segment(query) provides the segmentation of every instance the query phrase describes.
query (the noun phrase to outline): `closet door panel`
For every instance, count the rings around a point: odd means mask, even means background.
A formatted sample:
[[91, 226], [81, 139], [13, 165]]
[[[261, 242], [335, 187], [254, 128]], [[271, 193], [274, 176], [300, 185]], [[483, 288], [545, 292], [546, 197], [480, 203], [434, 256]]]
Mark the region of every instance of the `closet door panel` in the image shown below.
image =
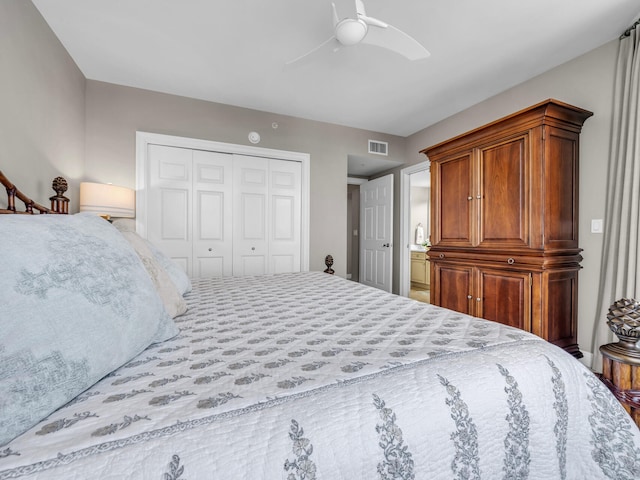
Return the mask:
[[268, 162], [261, 158], [238, 155], [233, 155], [233, 193], [234, 197], [233, 216], [233, 276], [258, 275], [268, 273], [268, 222], [266, 221], [268, 213]]
[[301, 163], [272, 159], [269, 162], [269, 215], [270, 221], [269, 254], [269, 267], [270, 273], [286, 273], [300, 271], [301, 245]]
[[233, 183], [232, 179], [233, 171], [232, 155], [222, 153], [193, 150], [193, 157], [193, 199], [194, 203], [193, 214], [193, 254], [194, 260], [193, 277], [208, 277], [231, 276], [233, 256], [232, 207]]
[[147, 150], [149, 162], [148, 194], [149, 210], [147, 230], [147, 239], [155, 245], [177, 263], [191, 276], [193, 268], [192, 259], [192, 239], [191, 235], [192, 223], [191, 215], [192, 205], [191, 189], [192, 181], [192, 151], [188, 149], [156, 145], [149, 145]]

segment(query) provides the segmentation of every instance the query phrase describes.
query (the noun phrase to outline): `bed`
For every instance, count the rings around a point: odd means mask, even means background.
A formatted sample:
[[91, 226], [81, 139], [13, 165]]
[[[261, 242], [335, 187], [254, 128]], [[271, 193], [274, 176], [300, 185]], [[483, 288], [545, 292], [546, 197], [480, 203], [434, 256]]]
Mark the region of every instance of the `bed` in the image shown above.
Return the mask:
[[[640, 479], [640, 431], [605, 386], [589, 370], [565, 351], [524, 331], [389, 294], [320, 271], [253, 277], [187, 279], [167, 258], [124, 224], [115, 226], [93, 215], [0, 215], [0, 242], [4, 245], [0, 279], [2, 340], [0, 359], [0, 479], [288, 479]], [[175, 291], [167, 294], [166, 278]]]

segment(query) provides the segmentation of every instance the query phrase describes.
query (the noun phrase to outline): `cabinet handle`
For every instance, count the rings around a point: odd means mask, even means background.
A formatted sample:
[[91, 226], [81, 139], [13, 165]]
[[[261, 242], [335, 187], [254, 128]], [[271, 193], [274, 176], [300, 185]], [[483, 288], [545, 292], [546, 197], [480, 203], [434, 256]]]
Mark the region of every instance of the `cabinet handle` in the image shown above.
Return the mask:
[[481, 195], [477, 195], [476, 197], [477, 199], [481, 199]]
[[470, 295], [467, 295], [468, 300], [469, 299], [472, 299], [472, 295], [468, 294]]
[[213, 249], [212, 248], [208, 248], [208, 250], [210, 253]]
[[515, 263], [515, 259], [513, 258], [509, 258], [507, 261], [508, 264], [511, 265]]
[[470, 201], [474, 198], [472, 196], [468, 196], [468, 198], [466, 198]]
[[255, 251], [255, 247], [252, 247], [251, 250], [254, 251]]
[[444, 253], [440, 253], [439, 256], [439, 258], [445, 258], [445, 254]]
[[479, 298], [478, 296], [476, 299], [477, 302], [480, 302], [481, 300], [480, 296]]

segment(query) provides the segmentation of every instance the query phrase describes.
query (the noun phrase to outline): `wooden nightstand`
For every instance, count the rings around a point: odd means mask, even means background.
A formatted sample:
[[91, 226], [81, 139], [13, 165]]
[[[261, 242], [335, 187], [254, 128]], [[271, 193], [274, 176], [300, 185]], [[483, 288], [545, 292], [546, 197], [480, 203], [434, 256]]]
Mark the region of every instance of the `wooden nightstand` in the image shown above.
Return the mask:
[[627, 348], [621, 347], [619, 343], [611, 343], [600, 347], [600, 351], [603, 356], [603, 372], [600, 378], [607, 386], [630, 414], [640, 429], [640, 350], [636, 353]]

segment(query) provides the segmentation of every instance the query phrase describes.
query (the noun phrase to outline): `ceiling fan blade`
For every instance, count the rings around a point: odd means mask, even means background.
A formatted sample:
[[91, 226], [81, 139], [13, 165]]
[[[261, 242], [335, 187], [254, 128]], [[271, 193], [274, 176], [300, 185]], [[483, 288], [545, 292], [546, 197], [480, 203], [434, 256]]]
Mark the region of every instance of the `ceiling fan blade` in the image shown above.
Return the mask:
[[418, 60], [426, 58], [430, 56], [429, 51], [412, 37], [404, 32], [391, 25], [387, 25], [387, 28], [371, 28], [360, 43], [373, 45], [387, 49], [399, 54], [411, 60]]
[[285, 63], [285, 67], [290, 66], [319, 51], [325, 48], [329, 48], [330, 47], [334, 50], [339, 49], [341, 46], [334, 35], [328, 39], [320, 44], [311, 50], [296, 58]]
[[340, 20], [338, 16], [337, 9], [335, 3], [332, 2], [332, 7], [333, 23], [334, 29], [337, 24], [338, 24]]

